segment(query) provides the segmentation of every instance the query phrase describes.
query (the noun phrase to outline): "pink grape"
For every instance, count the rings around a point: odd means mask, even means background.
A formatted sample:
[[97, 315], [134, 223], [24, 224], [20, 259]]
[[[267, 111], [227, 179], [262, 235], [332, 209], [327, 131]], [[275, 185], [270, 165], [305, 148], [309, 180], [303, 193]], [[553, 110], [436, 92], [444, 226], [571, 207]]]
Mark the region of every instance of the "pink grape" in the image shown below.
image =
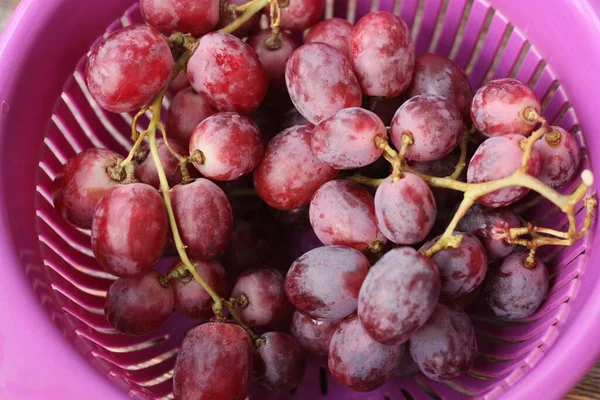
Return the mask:
[[360, 251], [366, 250], [371, 246], [384, 244], [386, 240], [377, 225], [373, 196], [365, 189], [359, 185], [345, 180], [334, 180], [323, 185], [316, 191], [312, 199], [309, 211], [310, 221], [313, 228], [320, 241], [327, 245], [341, 245], [351, 247]]
[[354, 169], [371, 164], [381, 157], [383, 150], [377, 147], [375, 143], [375, 137], [387, 138], [387, 132], [383, 123], [373, 112], [357, 107], [341, 109], [333, 115], [320, 121], [313, 131], [312, 135], [311, 146], [314, 153], [319, 159], [337, 169]]
[[473, 325], [467, 314], [459, 307], [451, 302], [441, 303], [436, 306], [435, 310], [429, 319], [410, 339], [410, 353], [422, 372], [429, 378], [434, 380], [443, 381], [454, 379], [470, 369], [474, 363], [477, 356], [478, 348]]
[[524, 113], [528, 108], [532, 108], [541, 116], [541, 105], [533, 90], [523, 83], [515, 79], [505, 78], [491, 81], [479, 89], [474, 96], [471, 111], [471, 118], [477, 129], [488, 137], [513, 134], [528, 136], [535, 129], [536, 121], [530, 121], [525, 118]]
[[311, 134], [313, 129], [312, 125], [300, 125], [285, 130], [272, 139], [268, 145], [261, 160], [254, 173], [254, 184], [260, 198], [273, 208], [288, 210], [300, 207], [310, 202], [312, 196], [319, 187], [336, 176], [337, 171], [317, 158], [313, 153], [310, 146]]
[[285, 290], [289, 300], [298, 311], [312, 318], [327, 321], [337, 321], [350, 315], [356, 311], [359, 291], [369, 269], [369, 263], [366, 257], [358, 251], [345, 246], [328, 246], [314, 249], [308, 252], [296, 260], [290, 268], [285, 279]]
[[[260, 13], [256, 13], [247, 21], [240, 27], [231, 33], [240, 38], [252, 35], [260, 30]], [[231, 23], [235, 20], [233, 12], [228, 10], [226, 11], [222, 11], [219, 22], [217, 25], [217, 30], [225, 27]], [[240, 6], [248, 2], [245, 0], [227, 0], [226, 5]]]
[[529, 316], [537, 310], [545, 299], [549, 286], [549, 278], [547, 269], [543, 262], [535, 257], [535, 265], [531, 268], [526, 267], [524, 262], [528, 255], [528, 252], [518, 252], [510, 255], [503, 260], [499, 268], [492, 270], [485, 284], [483, 295], [484, 299], [496, 317], [507, 320], [518, 320]]
[[358, 316], [365, 331], [375, 340], [381, 343], [391, 345], [398, 345], [407, 341], [419, 327], [425, 323], [433, 311], [440, 295], [440, 274], [434, 262], [410, 247], [400, 247], [391, 250], [382, 257], [371, 269], [360, 290], [358, 302]]
[[454, 103], [462, 115], [466, 120], [470, 119], [470, 113], [473, 94], [471, 86], [467, 77], [462, 68], [446, 57], [430, 53], [425, 53], [416, 57], [414, 73], [412, 82], [408, 90], [408, 96], [413, 97], [418, 95], [429, 94], [437, 95], [445, 98]]
[[362, 100], [362, 96], [360, 88], [349, 61], [339, 51], [328, 45], [321, 43], [310, 43], [302, 46], [295, 51], [289, 59], [286, 66], [286, 82], [290, 97], [298, 111], [309, 121], [314, 124], [334, 114], [341, 109], [351, 107], [360, 107]]
[[289, 34], [280, 31], [279, 38], [282, 47], [275, 49], [269, 49], [267, 45], [267, 41], [271, 36], [271, 29], [264, 29], [249, 38], [247, 42], [257, 53], [269, 77], [269, 85], [275, 88], [281, 88], [285, 87], [285, 69], [287, 61], [294, 51], [298, 46]]
[[458, 144], [464, 129], [461, 116], [457, 108], [451, 101], [437, 95], [426, 94], [413, 97], [400, 107], [393, 118], [390, 133], [391, 140], [398, 149], [402, 146], [402, 136], [404, 132], [409, 132], [413, 138], [413, 144], [407, 147], [406, 158], [417, 161], [431, 161], [438, 160], [449, 154]]
[[242, 321], [251, 327], [261, 329], [270, 329], [279, 327], [288, 320], [293, 311], [292, 307], [286, 296], [284, 286], [284, 275], [279, 271], [272, 268], [258, 268], [244, 272], [238, 278], [231, 293], [232, 297], [237, 297], [243, 294], [248, 298], [248, 305], [237, 310]]
[[[147, 145], [144, 145], [137, 154], [135, 160], [136, 161], [135, 176], [139, 181], [150, 185], [157, 189], [160, 189], [160, 180], [154, 159]], [[179, 162], [175, 156], [170, 151], [162, 138], [156, 138], [157, 146], [160, 160], [161, 160], [169, 185], [172, 186], [182, 181], [182, 177]], [[176, 140], [170, 139], [167, 141], [173, 149], [182, 156], [187, 156], [187, 147]]]
[[110, 169], [116, 167], [123, 158], [118, 154], [109, 150], [92, 148], [82, 152], [67, 162], [60, 173], [56, 177], [52, 185], [52, 194], [54, 206], [59, 214], [70, 223], [84, 229], [91, 228], [95, 206], [107, 190], [119, 184], [119, 181], [112, 179], [109, 175]]
[[220, 111], [231, 111], [245, 114], [249, 114], [257, 109], [266, 95], [268, 84], [268, 75], [255, 51], [250, 46], [231, 34], [212, 32], [202, 37], [198, 42], [198, 47], [189, 61], [187, 69], [190, 82], [194, 89], [209, 101], [213, 107]]
[[367, 14], [358, 21], [352, 31], [350, 42], [350, 58], [364, 95], [390, 98], [398, 96], [407, 89], [412, 79], [415, 60], [415, 47], [412, 41], [410, 29], [400, 17], [388, 12], [379, 11]]
[[295, 310], [290, 327], [290, 333], [298, 342], [302, 348], [312, 355], [319, 356], [324, 356], [328, 354], [330, 342], [333, 335], [339, 324], [338, 322], [331, 322], [315, 320]]
[[266, 342], [254, 351], [254, 360], [253, 364], [255, 377], [260, 384], [274, 391], [289, 391], [295, 388], [301, 381], [304, 375], [306, 367], [306, 358], [302, 349], [296, 340], [288, 334], [280, 332], [269, 332], [261, 336]]
[[175, 186], [170, 190], [173, 209], [175, 217], [183, 243], [187, 246], [186, 250], [189, 256], [202, 260], [207, 260], [213, 258], [225, 248], [231, 236], [233, 221], [231, 207], [225, 193], [214, 183], [204, 178], [200, 178], [189, 184], [180, 184]]
[[374, 390], [381, 386], [391, 378], [403, 354], [404, 347], [395, 345], [388, 345], [382, 344], [372, 339], [363, 328], [357, 317], [343, 321], [332, 337], [329, 350], [328, 363], [329, 371], [337, 381], [353, 390], [365, 392]]
[[175, 365], [173, 380], [173, 393], [176, 399], [213, 400], [220, 399], [237, 400], [242, 400], [246, 399], [252, 375], [253, 349], [252, 341], [246, 331], [234, 324], [212, 322], [197, 326], [189, 331], [181, 344]]
[[543, 182], [553, 188], [558, 188], [571, 181], [577, 172], [581, 159], [581, 150], [575, 138], [565, 130], [557, 126], [553, 126], [550, 133], [548, 133], [534, 144], [534, 148], [538, 151], [541, 161], [541, 166], [538, 178]]
[[115, 186], [106, 192], [95, 208], [91, 233], [91, 245], [96, 261], [108, 272], [119, 277], [132, 277], [141, 275], [152, 269], [162, 255], [167, 241], [168, 227], [167, 215], [164, 202], [158, 191], [149, 185], [138, 183]]
[[[281, 19], [280, 23], [281, 29], [292, 31], [303, 31], [310, 27], [323, 18], [326, 2], [325, 0], [289, 0], [289, 4], [286, 6], [281, 8]], [[264, 10], [267, 15], [269, 15], [270, 8], [268, 4]]]
[[351, 23], [344, 19], [340, 18], [331, 18], [322, 21], [311, 27], [304, 40], [305, 44], [318, 42], [327, 44], [335, 48], [348, 58], [350, 55], [350, 39], [353, 26]]
[[[195, 280], [189, 271], [185, 271], [183, 276], [171, 279], [170, 282], [174, 295], [174, 309], [181, 314], [191, 318], [197, 319], [202, 322], [206, 322], [214, 316], [212, 308], [213, 300], [206, 290]], [[213, 260], [207, 261], [191, 260], [197, 273], [223, 298], [227, 298], [229, 294], [229, 285], [225, 270], [219, 262]], [[169, 273], [183, 265], [180, 260], [176, 260], [169, 269]]]
[[403, 177], [395, 183], [391, 177], [386, 178], [377, 189], [374, 200], [377, 223], [385, 237], [396, 244], [415, 244], [423, 240], [431, 230], [436, 220], [437, 208], [433, 193], [424, 180], [412, 173], [403, 173]]
[[219, 20], [220, 6], [219, 0], [140, 0], [140, 10], [145, 21], [149, 24], [160, 30], [164, 35], [169, 36], [175, 31], [194, 36], [199, 37], [211, 31], [217, 24]]
[[[472, 157], [467, 170], [467, 182], [472, 183], [481, 183], [504, 178], [511, 175], [521, 167], [523, 156], [523, 151], [520, 146], [525, 137], [517, 134], [512, 134], [493, 137], [485, 140], [478, 148]], [[523, 198], [530, 190], [519, 186], [512, 186], [507, 188], [496, 190], [477, 199], [480, 203], [488, 207], [495, 208], [507, 206]], [[536, 177], [539, 173], [541, 164], [540, 155], [534, 146], [527, 167], [527, 173]]]
[[259, 164], [263, 151], [262, 137], [258, 128], [250, 118], [233, 112], [225, 112], [216, 114], [202, 121], [193, 131], [189, 144], [189, 151], [192, 156], [196, 151], [202, 154], [203, 163], [193, 162], [196, 169], [204, 176], [211, 179], [228, 181], [236, 179], [251, 172]]
[[198, 93], [193, 88], [189, 87], [177, 93], [173, 99], [167, 115], [166, 127], [169, 138], [175, 138], [187, 144], [189, 141], [192, 133], [198, 124], [217, 112], [209, 103], [208, 100]]
[[174, 66], [174, 62], [170, 48], [164, 37], [155, 29], [149, 26], [141, 25], [130, 25], [114, 32], [97, 45], [92, 51], [88, 59], [85, 71], [85, 77], [87, 88], [94, 99], [103, 108], [114, 113], [122, 113], [134, 111], [149, 103], [158, 92], [165, 87], [170, 77]]
[[118, 278], [110, 287], [105, 298], [105, 314], [109, 322], [117, 331], [129, 335], [143, 335], [153, 332], [166, 322], [172, 311], [174, 303], [173, 290], [167, 281], [156, 271], [151, 271], [137, 277], [125, 278]]
[[[441, 279], [441, 294], [453, 298], [465, 295], [473, 291], [483, 282], [488, 268], [487, 257], [485, 250], [483, 246], [476, 236], [468, 233], [455, 232], [455, 234], [463, 236], [461, 243], [457, 248], [450, 247], [439, 251], [430, 258], [433, 260], [438, 268]], [[441, 236], [438, 236], [422, 246], [422, 250], [428, 250], [438, 241]]]
[[[187, 72], [186, 69], [182, 69], [177, 75], [171, 82], [169, 85], [169, 90], [172, 92], [177, 93], [190, 86], [189, 80], [187, 76]], [[171, 133], [170, 131], [169, 134]]]

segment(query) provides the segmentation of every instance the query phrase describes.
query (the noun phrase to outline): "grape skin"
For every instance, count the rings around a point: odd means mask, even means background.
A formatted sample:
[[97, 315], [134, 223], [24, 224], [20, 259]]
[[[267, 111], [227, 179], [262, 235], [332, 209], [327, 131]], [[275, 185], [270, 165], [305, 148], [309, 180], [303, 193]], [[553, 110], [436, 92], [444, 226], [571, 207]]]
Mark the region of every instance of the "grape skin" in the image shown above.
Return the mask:
[[339, 324], [338, 322], [331, 322], [315, 320], [297, 311], [294, 311], [290, 328], [290, 334], [295, 338], [302, 348], [312, 355], [319, 356], [324, 356], [328, 354], [330, 342], [333, 335]]
[[305, 372], [306, 366], [306, 359], [303, 350], [295, 339], [288, 334], [280, 332], [269, 332], [261, 336], [265, 340], [265, 344], [257, 348], [254, 352], [254, 376], [260, 384], [271, 390], [282, 392], [292, 390], [301, 382]]
[[170, 141], [173, 138], [180, 140], [184, 143], [188, 144], [193, 131], [199, 123], [216, 113], [216, 111], [203, 96], [198, 93], [192, 88], [188, 87], [177, 93], [173, 99], [167, 115], [166, 124], [167, 133]]
[[335, 48], [349, 59], [350, 53], [350, 39], [353, 26], [351, 23], [344, 19], [338, 18], [331, 18], [322, 21], [311, 27], [304, 40], [304, 44], [319, 42], [327, 44]]
[[[157, 189], [160, 189], [160, 181], [154, 158], [146, 144], [138, 152], [134, 160], [136, 162], [135, 177], [141, 182], [148, 184]], [[182, 182], [182, 177], [179, 162], [175, 156], [170, 151], [161, 137], [156, 139], [158, 153], [170, 187]], [[177, 140], [169, 139], [168, 143], [176, 152], [183, 156], [187, 156], [187, 148]]]
[[550, 128], [550, 132], [557, 131], [560, 135], [559, 144], [548, 142], [549, 133], [535, 143], [534, 147], [540, 155], [541, 163], [540, 173], [537, 178], [552, 188], [558, 188], [571, 181], [575, 175], [581, 162], [581, 150], [576, 140], [570, 133], [559, 127], [554, 126]]
[[280, 32], [279, 39], [281, 43], [281, 47], [275, 50], [271, 50], [266, 47], [266, 40], [271, 37], [271, 29], [264, 29], [249, 38], [247, 42], [257, 53], [269, 77], [269, 84], [271, 88], [285, 88], [285, 69], [287, 61], [291, 55], [298, 46], [294, 41], [290, 35], [285, 32]]
[[140, 0], [140, 10], [145, 21], [159, 30], [166, 36], [170, 36], [175, 31], [185, 34], [190, 34], [197, 38], [211, 31], [217, 24], [219, 20], [220, 4], [218, 0]]

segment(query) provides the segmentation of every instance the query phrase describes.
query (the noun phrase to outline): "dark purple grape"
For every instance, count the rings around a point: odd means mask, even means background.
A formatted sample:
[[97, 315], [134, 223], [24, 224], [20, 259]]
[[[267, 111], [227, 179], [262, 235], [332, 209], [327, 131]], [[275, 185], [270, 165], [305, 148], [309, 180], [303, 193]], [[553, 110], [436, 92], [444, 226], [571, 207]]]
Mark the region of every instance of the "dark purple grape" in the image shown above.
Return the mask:
[[291, 336], [285, 333], [279, 332], [269, 332], [261, 336], [266, 342], [254, 351], [254, 360], [253, 364], [255, 377], [260, 384], [274, 391], [288, 391], [294, 389], [301, 381], [304, 375], [306, 367], [306, 359], [303, 350], [296, 340]]
[[331, 338], [340, 323], [336, 322], [331, 322], [315, 320], [295, 310], [290, 327], [290, 333], [306, 351], [312, 355], [319, 356], [324, 356], [328, 354]]

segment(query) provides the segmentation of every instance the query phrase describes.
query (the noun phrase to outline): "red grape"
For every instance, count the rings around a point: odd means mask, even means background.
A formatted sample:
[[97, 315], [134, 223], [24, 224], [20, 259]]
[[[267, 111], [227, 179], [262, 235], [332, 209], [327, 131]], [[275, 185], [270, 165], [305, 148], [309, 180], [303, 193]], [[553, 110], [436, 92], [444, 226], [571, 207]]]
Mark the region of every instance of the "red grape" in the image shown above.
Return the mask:
[[[174, 309], [181, 314], [191, 318], [197, 319], [202, 322], [206, 322], [215, 315], [212, 308], [213, 302], [211, 297], [201, 285], [193, 277], [189, 271], [185, 271], [184, 275], [180, 277], [171, 279], [170, 283], [174, 293]], [[191, 260], [197, 273], [223, 298], [227, 298], [229, 294], [229, 285], [227, 279], [225, 270], [219, 262], [213, 260], [209, 261], [205, 261]], [[169, 270], [169, 273], [182, 265], [182, 261], [176, 260]]]
[[186, 88], [190, 86], [189, 80], [187, 76], [187, 70], [183, 68], [171, 82], [169, 86], [169, 90], [172, 92], [177, 93]]
[[248, 298], [248, 305], [238, 310], [238, 314], [242, 321], [251, 327], [261, 329], [266, 329], [279, 327], [283, 322], [287, 321], [293, 310], [290, 303], [286, 297], [284, 286], [284, 275], [279, 271], [272, 268], [257, 268], [245, 272], [240, 275], [237, 280], [232, 291], [232, 297], [237, 297], [243, 294]]
[[418, 328], [425, 323], [433, 311], [440, 295], [440, 275], [435, 263], [410, 247], [401, 247], [390, 250], [371, 269], [361, 288], [358, 303], [358, 315], [363, 327], [374, 340], [389, 345], [396, 345], [406, 342]]
[[[520, 146], [525, 137], [517, 134], [512, 134], [488, 138], [479, 146], [470, 161], [467, 172], [467, 182], [472, 183], [481, 183], [504, 178], [511, 175], [521, 167], [523, 156], [523, 151]], [[507, 206], [523, 198], [530, 190], [520, 186], [512, 186], [500, 189], [480, 197], [478, 201], [488, 207], [495, 208]], [[527, 174], [537, 176], [540, 170], [541, 162], [539, 152], [533, 147], [527, 167]]]
[[298, 311], [314, 319], [329, 321], [336, 321], [351, 315], [356, 311], [359, 291], [369, 269], [369, 263], [366, 257], [358, 251], [344, 246], [328, 246], [314, 249], [308, 252], [296, 260], [290, 268], [285, 279], [285, 290], [289, 299]]
[[373, 112], [357, 107], [353, 107], [340, 110], [333, 115], [320, 121], [313, 131], [311, 143], [312, 150], [319, 159], [337, 169], [354, 169], [371, 164], [381, 157], [382, 151], [375, 143], [375, 137], [387, 138], [387, 132], [383, 123]]
[[458, 144], [464, 128], [461, 116], [457, 108], [451, 101], [437, 95], [426, 94], [414, 97], [403, 104], [396, 113], [392, 121], [390, 136], [392, 141], [397, 148], [401, 148], [403, 132], [412, 133], [413, 143], [407, 148], [406, 157], [412, 160], [421, 161], [431, 161], [438, 160], [449, 154]]
[[166, 127], [169, 138], [176, 138], [187, 144], [189, 141], [192, 133], [198, 124], [216, 112], [205, 98], [193, 89], [189, 87], [177, 93], [173, 99], [167, 115], [166, 123]]
[[471, 118], [477, 129], [488, 137], [513, 134], [527, 136], [535, 129], [536, 121], [525, 120], [524, 113], [530, 106], [541, 115], [541, 105], [534, 92], [525, 84], [515, 79], [505, 78], [491, 81], [477, 91], [473, 99], [471, 111]]
[[295, 339], [291, 336], [285, 333], [279, 332], [269, 332], [261, 336], [265, 340], [265, 344], [257, 348], [254, 352], [254, 375], [259, 383], [271, 390], [276, 391], [288, 391], [294, 389], [301, 381], [304, 375], [306, 367], [306, 359], [303, 350]]
[[[303, 31], [310, 27], [323, 18], [326, 2], [326, 0], [289, 0], [289, 4], [285, 7], [281, 7], [281, 18], [280, 25], [281, 29], [293, 31]], [[269, 15], [270, 7], [268, 4], [264, 10], [267, 15]]]
[[114, 32], [93, 49], [88, 59], [85, 71], [86, 85], [91, 95], [101, 107], [109, 111], [117, 113], [131, 112], [149, 103], [153, 98], [167, 83], [170, 77], [174, 66], [174, 62], [169, 45], [161, 34], [154, 28], [143, 25], [130, 25]]
[[[454, 232], [463, 236], [461, 243], [457, 248], [449, 247], [438, 252], [431, 257], [437, 266], [441, 277], [441, 294], [453, 298], [461, 296], [471, 292], [483, 282], [488, 268], [487, 257], [485, 250], [483, 246], [476, 236], [469, 233]], [[440, 235], [422, 246], [422, 250], [427, 250], [437, 242], [440, 237]]]
[[309, 354], [317, 356], [324, 356], [328, 354], [331, 338], [340, 323], [336, 322], [331, 322], [315, 320], [295, 310], [290, 327], [290, 333]]
[[[135, 176], [139, 181], [150, 185], [157, 189], [160, 189], [160, 181], [154, 159], [147, 145], [144, 145], [141, 150], [137, 153], [135, 160], [136, 161]], [[172, 186], [182, 181], [182, 177], [179, 162], [175, 156], [169, 150], [162, 138], [156, 138], [157, 146], [160, 160], [161, 160], [169, 185]], [[187, 148], [177, 140], [169, 139], [168, 143], [175, 151], [183, 156], [187, 156]]]
[[312, 199], [309, 212], [311, 224], [320, 241], [327, 245], [343, 245], [363, 251], [378, 242], [382, 244], [387, 241], [377, 226], [373, 196], [360, 185], [344, 180], [335, 180], [325, 184], [316, 191]]
[[284, 32], [280, 32], [279, 39], [282, 47], [270, 50], [267, 46], [267, 41], [271, 36], [271, 29], [264, 29], [249, 38], [247, 42], [257, 53], [269, 77], [269, 83], [272, 87], [277, 88], [285, 87], [285, 68], [287, 60], [298, 46], [294, 41], [290, 35]]
[[140, 275], [152, 269], [162, 255], [167, 241], [168, 227], [167, 212], [162, 198], [157, 190], [148, 185], [140, 183], [133, 183], [117, 186], [107, 191], [97, 205], [94, 212], [91, 235], [91, 245], [96, 261], [108, 272], [119, 277], [130, 277]]
[[199, 37], [206, 33], [210, 32], [217, 24], [219, 20], [220, 8], [220, 4], [219, 0], [140, 0], [140, 10], [145, 21], [159, 30], [165, 35], [169, 37], [175, 31], [194, 36]]
[[415, 244], [423, 240], [430, 231], [436, 221], [437, 208], [434, 197], [430, 188], [420, 177], [411, 173], [403, 173], [403, 177], [395, 183], [390, 176], [382, 182], [375, 193], [375, 211], [378, 225], [384, 235], [391, 241], [397, 244]]
[[[240, 38], [252, 35], [260, 30], [260, 12], [250, 17], [250, 19], [232, 33], [234, 35]], [[231, 23], [236, 19], [235, 14], [229, 10], [221, 12], [220, 20], [217, 26], [217, 30], [225, 27]], [[239, 6], [247, 3], [247, 0], [228, 0], [224, 3], [227, 5]]]
[[268, 145], [261, 161], [254, 172], [254, 184], [259, 196], [270, 206], [274, 208], [286, 210], [297, 208], [309, 203], [315, 191], [322, 185], [336, 176], [337, 171], [314, 156], [310, 146], [311, 134], [313, 129], [312, 125], [301, 125], [284, 130], [272, 139]]
[[228, 181], [236, 179], [251, 172], [258, 164], [261, 158], [263, 150], [262, 138], [259, 129], [250, 118], [233, 112], [226, 112], [214, 115], [201, 122], [193, 131], [189, 144], [189, 151], [192, 156], [196, 151], [203, 154], [203, 163], [194, 162], [194, 166], [204, 176], [211, 179]]
[[109, 150], [92, 148], [82, 152], [67, 162], [63, 169], [56, 177], [52, 186], [53, 203], [58, 213], [66, 220], [72, 224], [81, 228], [87, 229], [91, 228], [94, 210], [95, 206], [107, 190], [121, 183], [110, 178], [108, 170], [118, 165], [122, 159], [120, 155]]
[[350, 42], [350, 58], [364, 95], [390, 98], [398, 96], [406, 90], [412, 79], [415, 60], [415, 47], [411, 37], [410, 29], [400, 17], [388, 12], [379, 11], [367, 14], [358, 21], [352, 31]]
[[462, 373], [468, 371], [474, 363], [477, 356], [478, 348], [473, 325], [467, 314], [459, 307], [451, 302], [438, 304], [430, 318], [410, 339], [410, 351], [413, 358], [423, 373], [431, 379], [440, 381], [450, 380], [456, 378]]
[[541, 168], [538, 177], [541, 181], [554, 188], [557, 188], [572, 180], [578, 169], [581, 159], [581, 150], [575, 138], [565, 130], [559, 127], [553, 126], [550, 133], [548, 133], [541, 139], [535, 143], [534, 148], [538, 151], [541, 161]]
[[469, 119], [473, 95], [470, 83], [465, 73], [459, 66], [449, 59], [445, 57], [431, 53], [425, 53], [416, 57], [414, 73], [412, 82], [408, 90], [408, 95], [411, 97], [424, 94], [431, 94], [438, 95], [447, 99], [454, 103], [465, 119]]
[[344, 19], [338, 18], [332, 18], [321, 21], [309, 29], [304, 40], [304, 44], [319, 42], [327, 44], [335, 48], [348, 58], [350, 54], [350, 38], [353, 27], [351, 23]]
[[207, 260], [213, 258], [225, 248], [231, 236], [233, 221], [231, 207], [225, 193], [214, 183], [206, 179], [200, 178], [189, 184], [180, 184], [173, 187], [170, 192], [173, 209], [181, 237], [189, 256], [202, 260]]
[[257, 54], [250, 46], [231, 34], [212, 32], [202, 37], [198, 42], [198, 46], [188, 64], [188, 77], [195, 90], [203, 96], [219, 111], [232, 111], [244, 114], [249, 114], [257, 109], [266, 95], [268, 84], [268, 76]]
[[334, 114], [341, 109], [351, 107], [360, 107], [362, 100], [362, 96], [359, 85], [350, 63], [339, 51], [328, 45], [321, 43], [311, 43], [302, 46], [295, 51], [289, 59], [286, 66], [286, 83], [292, 101], [301, 114], [309, 121], [314, 124]]
[[543, 262], [536, 257], [534, 267], [529, 268], [524, 265], [524, 260], [528, 257], [528, 252], [513, 253], [505, 258], [497, 269], [491, 270], [484, 288], [483, 297], [486, 302], [496, 317], [508, 320], [518, 320], [529, 316], [537, 310], [544, 300], [548, 291], [549, 283], [548, 272]]
[[173, 380], [173, 392], [176, 399], [213, 400], [221, 399], [234, 400], [246, 400], [252, 375], [253, 347], [252, 342], [248, 334], [243, 329], [236, 325], [224, 323], [207, 323], [196, 327], [189, 331], [182, 342], [175, 365]]
[[420, 370], [418, 366], [412, 358], [407, 344], [404, 345], [403, 355], [398, 364], [394, 373], [394, 375], [400, 377], [411, 376], [417, 374]]
[[118, 331], [130, 335], [142, 335], [150, 333], [159, 328], [168, 318], [172, 311], [174, 303], [173, 290], [167, 281], [156, 271], [151, 271], [138, 277], [124, 278], [118, 278], [110, 287], [105, 298], [105, 314], [109, 323]]
[[349, 320], [343, 321], [332, 337], [329, 349], [328, 366], [330, 372], [337, 381], [353, 390], [365, 392], [374, 390], [381, 386], [391, 378], [403, 354], [404, 347], [395, 345], [385, 345], [375, 341], [366, 333], [358, 319], [355, 317]]

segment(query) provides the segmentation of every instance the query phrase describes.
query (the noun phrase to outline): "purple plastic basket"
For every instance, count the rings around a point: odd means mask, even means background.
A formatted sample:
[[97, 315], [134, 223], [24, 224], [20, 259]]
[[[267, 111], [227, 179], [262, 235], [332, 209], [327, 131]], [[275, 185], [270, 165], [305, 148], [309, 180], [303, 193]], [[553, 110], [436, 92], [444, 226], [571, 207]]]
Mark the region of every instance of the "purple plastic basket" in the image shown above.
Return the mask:
[[[125, 153], [129, 145], [128, 133], [132, 115], [107, 114], [91, 101], [81, 77], [87, 50], [106, 32], [142, 19], [133, 0], [23, 0], [0, 40], [0, 140], [3, 156], [0, 160], [0, 254], [3, 263], [0, 278], [0, 399], [20, 400], [63, 399], [172, 398], [171, 377], [178, 343], [193, 321], [174, 315], [159, 332], [139, 339], [116, 334], [103, 316], [103, 296], [114, 278], [101, 270], [93, 259], [89, 244], [89, 233], [66, 224], [53, 209], [49, 187], [52, 179], [65, 161], [87, 147], [106, 147]], [[379, 9], [398, 13], [412, 28], [418, 53], [430, 51], [451, 57], [467, 71], [474, 88], [493, 78], [512, 76], [530, 84], [543, 102], [544, 116], [552, 123], [571, 131], [590, 152], [600, 151], [600, 128], [596, 116], [595, 94], [600, 92], [600, 45], [600, 3], [590, 0], [530, 0], [526, 2], [511, 0], [358, 0], [354, 8], [345, 0], [328, 1], [327, 15], [356, 20], [369, 11]], [[366, 394], [348, 391], [325, 376], [324, 359], [312, 360], [304, 382], [294, 395], [274, 395], [254, 389], [250, 399], [420, 399], [443, 398], [560, 399], [596, 361], [600, 352], [600, 278], [597, 236], [594, 232], [571, 248], [549, 249], [543, 255], [551, 267], [552, 285], [546, 303], [532, 316], [516, 323], [499, 323], [478, 310], [471, 314], [477, 329], [481, 354], [472, 370], [457, 380], [444, 383], [429, 380], [422, 376], [394, 379], [377, 391]], [[544, 224], [560, 228], [565, 222], [564, 215], [542, 203], [527, 216], [544, 220]], [[600, 178], [600, 173], [587, 159], [585, 163]], [[323, 381], [328, 381], [327, 395], [323, 394]]]

